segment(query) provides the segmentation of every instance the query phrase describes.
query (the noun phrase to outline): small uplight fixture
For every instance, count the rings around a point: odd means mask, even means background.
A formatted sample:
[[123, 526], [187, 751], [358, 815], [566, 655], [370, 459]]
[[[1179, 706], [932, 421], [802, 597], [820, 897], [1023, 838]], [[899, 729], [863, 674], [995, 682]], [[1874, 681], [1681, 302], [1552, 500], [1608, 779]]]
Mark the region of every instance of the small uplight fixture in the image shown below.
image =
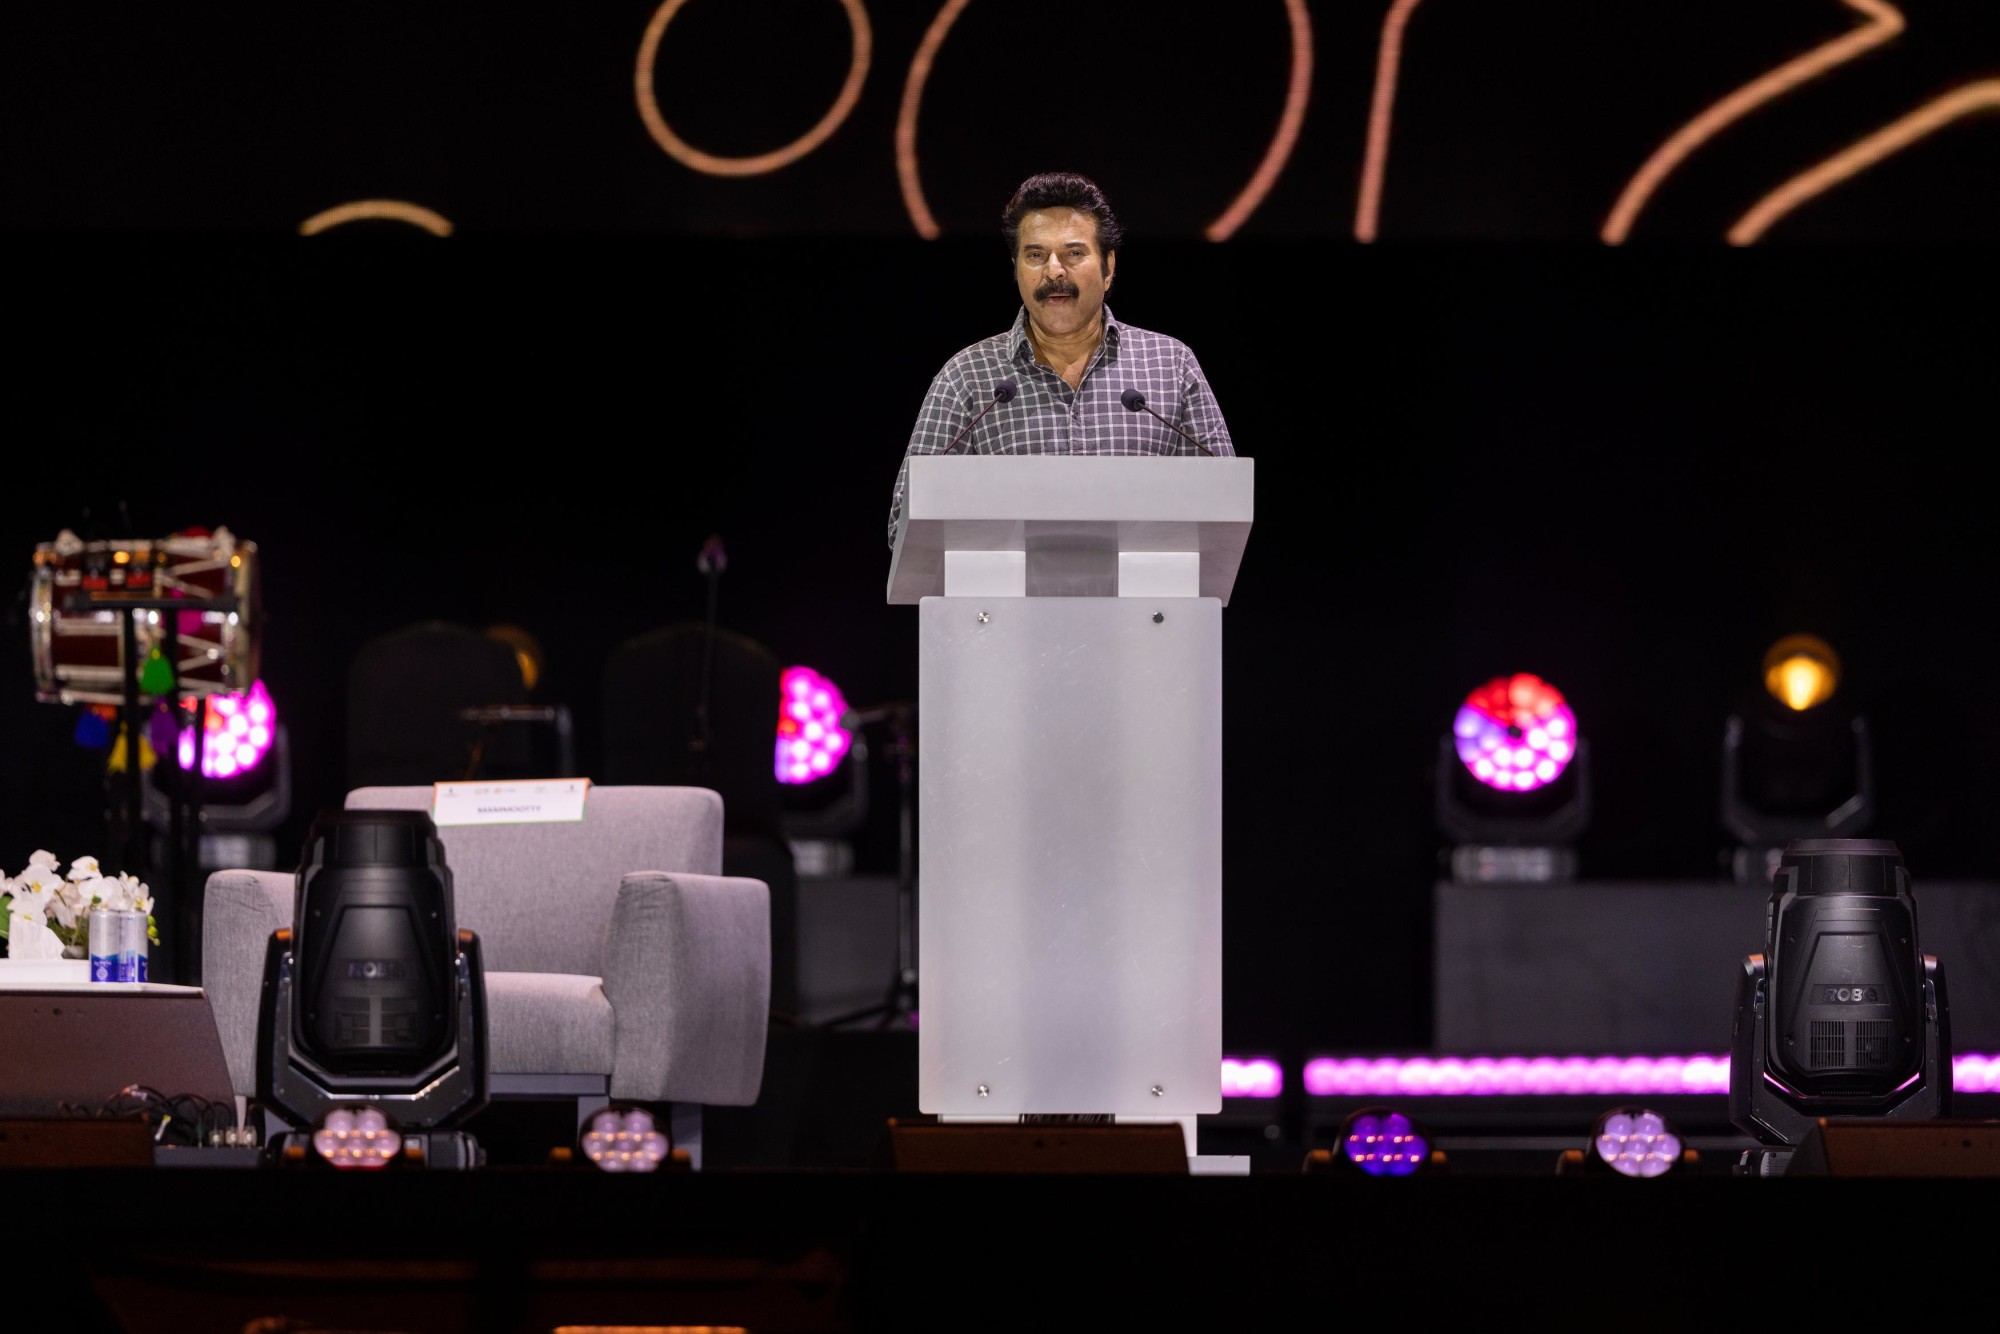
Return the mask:
[[1307, 1171], [1342, 1171], [1376, 1177], [1405, 1177], [1441, 1169], [1446, 1161], [1442, 1152], [1434, 1148], [1430, 1135], [1419, 1127], [1405, 1112], [1389, 1105], [1372, 1105], [1355, 1108], [1343, 1118], [1334, 1150], [1316, 1150], [1307, 1155]]
[[403, 1152], [403, 1138], [379, 1107], [364, 1104], [331, 1106], [320, 1119], [311, 1136], [312, 1147], [321, 1159], [336, 1168], [348, 1170], [380, 1170], [396, 1160]]
[[1720, 820], [1737, 844], [1730, 853], [1731, 870], [1739, 884], [1769, 886], [1785, 846], [1799, 839], [1855, 837], [1866, 832], [1877, 807], [1870, 732], [1866, 717], [1850, 708], [1840, 691], [1843, 674], [1839, 656], [1825, 639], [1798, 632], [1778, 639], [1764, 654], [1759, 680], [1725, 724], [1720, 795]]
[[844, 722], [849, 709], [841, 691], [831, 680], [808, 666], [791, 666], [782, 671], [775, 753], [775, 774], [781, 783], [799, 785], [815, 782], [834, 772], [853, 744], [853, 735]]
[[581, 1156], [599, 1169], [608, 1172], [652, 1172], [670, 1159], [673, 1151], [669, 1136], [660, 1130], [652, 1113], [644, 1107], [626, 1104], [613, 1104], [593, 1114], [586, 1122], [579, 1136], [578, 1146]]
[[1665, 1114], [1644, 1106], [1635, 1104], [1613, 1107], [1597, 1117], [1585, 1149], [1565, 1151], [1558, 1171], [1583, 1171], [1613, 1174], [1638, 1179], [1651, 1179], [1678, 1172], [1691, 1172], [1699, 1161], [1699, 1154], [1688, 1147], [1684, 1137]]
[[1522, 672], [1492, 678], [1466, 694], [1441, 742], [1437, 770], [1437, 814], [1440, 827], [1452, 841], [1451, 870], [1456, 881], [1536, 881], [1570, 879], [1576, 866], [1572, 844], [1589, 819], [1588, 747], [1573, 709], [1560, 690], [1538, 675]]

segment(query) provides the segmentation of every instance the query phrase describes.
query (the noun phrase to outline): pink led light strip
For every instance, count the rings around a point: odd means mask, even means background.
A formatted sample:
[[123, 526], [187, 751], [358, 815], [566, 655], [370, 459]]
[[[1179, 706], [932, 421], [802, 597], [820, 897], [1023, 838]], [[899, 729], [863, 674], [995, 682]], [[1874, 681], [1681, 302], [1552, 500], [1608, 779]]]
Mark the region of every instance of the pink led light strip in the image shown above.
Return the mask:
[[[1729, 1057], [1721, 1055], [1682, 1055], [1451, 1057], [1322, 1057], [1307, 1062], [1303, 1078], [1304, 1091], [1313, 1096], [1375, 1096], [1708, 1095], [1726, 1093], [1729, 1081]], [[2000, 1055], [1964, 1054], [1953, 1058], [1953, 1089], [1960, 1093], [2000, 1092]]]

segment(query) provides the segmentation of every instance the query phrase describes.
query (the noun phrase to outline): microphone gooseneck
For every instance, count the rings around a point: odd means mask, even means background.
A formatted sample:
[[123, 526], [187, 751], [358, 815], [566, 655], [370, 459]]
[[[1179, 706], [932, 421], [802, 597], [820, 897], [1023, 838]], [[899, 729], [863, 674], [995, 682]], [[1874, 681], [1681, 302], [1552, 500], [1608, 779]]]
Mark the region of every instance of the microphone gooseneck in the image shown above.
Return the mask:
[[994, 387], [993, 396], [956, 434], [942, 453], [947, 454], [955, 453], [974, 427], [989, 413], [1002, 404], [1009, 401], [1016, 395], [1017, 387], [1013, 380], [1002, 380]]
[[1120, 400], [1127, 409], [1136, 412], [1143, 411], [1151, 415], [1192, 443], [1206, 455], [1213, 456], [1213, 451], [1191, 433], [1168, 419], [1148, 405], [1142, 392], [1135, 388], [1127, 388], [1120, 394]]

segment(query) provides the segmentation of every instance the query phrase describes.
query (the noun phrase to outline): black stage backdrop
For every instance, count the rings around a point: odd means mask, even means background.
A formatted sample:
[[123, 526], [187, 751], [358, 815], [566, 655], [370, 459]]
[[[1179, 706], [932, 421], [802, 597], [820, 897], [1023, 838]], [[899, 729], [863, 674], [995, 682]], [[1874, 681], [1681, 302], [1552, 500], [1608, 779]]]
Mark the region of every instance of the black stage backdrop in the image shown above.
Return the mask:
[[[1882, 835], [1899, 840], [1918, 879], [1994, 875], [1996, 560], [1985, 454], [1992, 448], [1993, 276], [1986, 255], [1960, 250], [1700, 250], [1162, 241], [1137, 238], [1120, 266], [1119, 315], [1185, 336], [1204, 361], [1242, 451], [1259, 459], [1258, 517], [1225, 624], [1225, 1037], [1237, 1052], [1420, 1046], [1429, 1039], [1429, 887], [1438, 867], [1430, 788], [1437, 742], [1464, 692], [1497, 673], [1536, 671], [1567, 693], [1594, 748], [1597, 809], [1580, 854], [1587, 877], [1713, 877], [1723, 839], [1716, 808], [1722, 721], [1780, 632], [1816, 631], [1845, 655], [1849, 699], [1873, 718], [1881, 751]], [[917, 671], [914, 612], [885, 604], [885, 508], [904, 439], [928, 376], [952, 350], [1005, 324], [1015, 305], [1006, 262], [989, 242], [361, 240], [346, 242], [22, 242], [13, 296], [6, 491], [14, 565], [24, 584], [33, 546], [67, 526], [152, 533], [220, 524], [259, 544], [267, 585], [263, 674], [292, 733], [297, 794], [280, 857], [295, 861], [304, 820], [342, 794], [343, 672], [365, 638], [425, 617], [523, 624], [548, 646], [548, 693], [572, 704], [586, 774], [602, 741], [595, 696], [606, 652], [627, 636], [704, 611], [696, 551], [711, 533], [727, 542], [719, 621], [833, 677], [857, 706], [912, 697]], [[73, 743], [74, 709], [34, 703], [25, 624], [15, 614], [0, 671], [0, 864], [15, 872], [34, 848], [102, 854], [102, 755]], [[893, 826], [879, 821], [861, 839], [863, 870], [893, 870]]]
[[[1459, 699], [1497, 673], [1536, 671], [1568, 693], [1593, 744], [1597, 812], [1580, 848], [1587, 877], [1715, 876], [1722, 721], [1776, 635], [1811, 630], [1833, 641], [1880, 747], [1881, 834], [1899, 840], [1918, 879], [1995, 875], [1995, 567], [1986, 455], [1994, 445], [1993, 83], [2000, 19], [1971, 0], [1709, 0], [1643, 13], [1590, 1], [1234, 5], [1101, 0], [1053, 15], [1000, 5], [621, 0], [599, 5], [17, 6], [0, 21], [0, 228], [9, 244], [3, 474], [13, 568], [64, 527], [130, 537], [219, 524], [258, 544], [267, 585], [263, 672], [293, 737], [296, 794], [279, 859], [295, 860], [306, 820], [342, 794], [343, 679], [361, 642], [421, 618], [525, 625], [549, 648], [547, 694], [571, 704], [585, 773], [602, 747], [597, 690], [610, 647], [705, 607], [694, 555], [712, 533], [728, 546], [720, 622], [834, 678], [860, 707], [914, 694], [915, 614], [884, 605], [886, 500], [927, 378], [954, 349], [1005, 326], [1015, 301], [992, 219], [1021, 175], [1068, 167], [1102, 179], [1130, 224], [1114, 309], [1193, 344], [1259, 477], [1258, 518], [1226, 623], [1226, 1043], [1240, 1053], [1421, 1046], [1429, 1038], [1429, 886], [1438, 869], [1430, 765]], [[18, 602], [0, 665], [0, 870], [17, 871], [34, 848], [105, 856], [103, 756], [71, 741], [75, 710], [36, 703]], [[881, 774], [861, 870], [894, 869], [891, 798]], [[1681, 133], [1689, 149], [1635, 194], [1649, 159]], [[1785, 200], [1747, 241], [1725, 243], [1763, 201]], [[367, 200], [388, 216], [323, 228]]]

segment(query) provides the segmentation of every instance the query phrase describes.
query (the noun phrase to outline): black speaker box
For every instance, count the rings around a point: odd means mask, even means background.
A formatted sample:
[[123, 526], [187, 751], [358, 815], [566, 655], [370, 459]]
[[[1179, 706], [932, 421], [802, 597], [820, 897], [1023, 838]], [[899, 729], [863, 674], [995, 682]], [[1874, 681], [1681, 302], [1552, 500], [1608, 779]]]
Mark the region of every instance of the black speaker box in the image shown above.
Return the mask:
[[1047, 1125], [999, 1123], [902, 1124], [892, 1118], [888, 1123], [888, 1153], [892, 1170], [904, 1172], [990, 1173], [1123, 1173], [1188, 1175], [1187, 1143], [1178, 1124], [1119, 1124]]
[[1787, 1176], [1885, 1177], [2000, 1177], [2000, 1120], [1940, 1119], [1906, 1121], [1865, 1118], [1820, 1118], [1809, 1129], [1784, 1171]]

